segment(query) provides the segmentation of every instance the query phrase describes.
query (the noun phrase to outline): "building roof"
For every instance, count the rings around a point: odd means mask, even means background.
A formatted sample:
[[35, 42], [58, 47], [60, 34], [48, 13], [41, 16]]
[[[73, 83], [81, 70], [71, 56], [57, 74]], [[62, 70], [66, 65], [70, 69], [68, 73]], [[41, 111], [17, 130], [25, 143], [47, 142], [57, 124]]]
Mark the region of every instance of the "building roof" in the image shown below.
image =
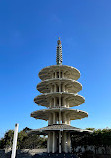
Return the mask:
[[84, 96], [83, 98], [81, 95], [80, 95], [72, 93], [64, 92], [53, 92], [51, 93], [47, 93], [39, 95], [38, 96], [34, 98], [34, 102], [38, 104], [39, 105], [40, 105], [44, 106], [49, 107], [49, 100], [54, 97], [65, 97], [66, 99], [66, 101], [67, 99], [69, 103], [69, 107], [77, 106], [85, 102]]
[[49, 93], [52, 85], [57, 84], [57, 85], [61, 84], [65, 84], [65, 86], [67, 89], [69, 93], [76, 93], [80, 91], [81, 89], [82, 91], [82, 85], [77, 81], [71, 79], [61, 78], [55, 78], [51, 79], [48, 79], [41, 82], [37, 85], [37, 90], [41, 92], [42, 93]]
[[60, 113], [58, 112], [61, 111], [61, 113], [67, 114], [65, 115], [68, 116], [70, 119], [71, 120], [81, 119], [87, 117], [88, 117], [88, 113], [85, 112], [81, 110], [72, 109], [66, 108], [50, 108], [52, 109], [48, 109], [38, 110], [31, 113], [31, 117], [33, 117], [37, 119], [42, 119], [47, 121], [49, 118], [50, 114], [54, 114], [52, 113], [56, 112]]
[[39, 78], [42, 80], [51, 79], [52, 78], [52, 74], [56, 71], [61, 71], [65, 73], [65, 78], [67, 78], [77, 80], [79, 77], [80, 79], [80, 74], [79, 70], [78, 70], [75, 68], [71, 66], [63, 65], [51, 65], [53, 66], [49, 66], [42, 69], [39, 73]]
[[55, 124], [57, 125], [52, 125], [37, 129], [33, 130], [32, 130], [28, 133], [32, 133], [30, 134], [35, 133], [42, 135], [40, 134], [46, 134], [50, 131], [67, 131], [71, 133], [74, 132], [88, 132], [92, 133], [92, 131], [88, 130], [84, 130], [79, 128], [73, 127], [69, 125], [65, 124]]

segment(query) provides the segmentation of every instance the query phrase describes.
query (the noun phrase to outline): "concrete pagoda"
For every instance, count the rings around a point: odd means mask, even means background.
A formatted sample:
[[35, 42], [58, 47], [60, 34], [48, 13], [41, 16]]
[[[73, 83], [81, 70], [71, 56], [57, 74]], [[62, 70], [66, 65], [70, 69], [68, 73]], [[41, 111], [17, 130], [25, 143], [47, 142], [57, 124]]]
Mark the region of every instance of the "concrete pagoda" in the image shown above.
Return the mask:
[[82, 86], [77, 80], [80, 76], [80, 72], [75, 68], [70, 66], [64, 65], [62, 65], [62, 47], [60, 39], [57, 42], [56, 61], [57, 65], [54, 65], [43, 68], [39, 73], [39, 77], [42, 81], [37, 85], [37, 90], [43, 94], [36, 96], [33, 101], [39, 105], [48, 107], [42, 110], [38, 110], [31, 113], [31, 117], [33, 117], [36, 119], [40, 119], [48, 121], [48, 125], [47, 127], [39, 128], [41, 129], [32, 130], [32, 132], [36, 132], [38, 134], [48, 135], [47, 148], [47, 152], [50, 153], [62, 153], [62, 152], [66, 153], [71, 152], [71, 133], [78, 132], [84, 132], [85, 130], [73, 127], [70, 124], [71, 120], [81, 119], [89, 116], [86, 112], [79, 110], [69, 108], [71, 107], [77, 106], [85, 102], [85, 98], [77, 94], [81, 89], [82, 91]]

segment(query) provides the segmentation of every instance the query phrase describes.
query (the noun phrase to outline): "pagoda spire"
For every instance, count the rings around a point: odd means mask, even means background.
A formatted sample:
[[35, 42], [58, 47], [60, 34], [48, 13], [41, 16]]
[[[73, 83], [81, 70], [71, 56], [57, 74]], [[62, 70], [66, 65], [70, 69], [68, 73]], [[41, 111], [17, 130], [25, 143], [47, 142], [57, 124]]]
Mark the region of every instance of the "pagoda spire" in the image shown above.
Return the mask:
[[56, 57], [56, 61], [57, 65], [62, 65], [62, 47], [60, 38], [59, 36], [59, 40], [57, 42]]

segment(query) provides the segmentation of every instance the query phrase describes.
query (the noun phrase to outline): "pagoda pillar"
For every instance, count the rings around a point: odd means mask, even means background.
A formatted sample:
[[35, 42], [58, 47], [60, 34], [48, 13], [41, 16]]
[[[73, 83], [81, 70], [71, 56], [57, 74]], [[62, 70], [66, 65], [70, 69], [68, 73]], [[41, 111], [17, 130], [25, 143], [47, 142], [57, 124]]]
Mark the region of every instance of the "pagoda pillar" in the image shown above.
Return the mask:
[[55, 131], [53, 131], [53, 135], [52, 146], [52, 153], [55, 153], [56, 151], [56, 146], [57, 142], [56, 144], [56, 138]]
[[59, 107], [61, 107], [61, 95], [59, 98]]
[[65, 91], [65, 84], [63, 84], [62, 89], [64, 93]]
[[54, 96], [54, 108], [56, 105], [56, 98]]
[[67, 153], [68, 152], [67, 147], [67, 134], [64, 130], [63, 135], [63, 140], [62, 138], [63, 144], [63, 152]]
[[68, 152], [71, 152], [71, 142], [70, 133], [66, 133], [68, 134], [67, 137], [68, 135], [67, 144], [68, 148]]
[[61, 111], [59, 111], [59, 124], [61, 124]]
[[61, 131], [59, 131], [59, 153], [61, 153]]
[[67, 132], [65, 132], [65, 153], [68, 153], [68, 149], [67, 138]]
[[49, 116], [48, 125], [52, 125], [53, 124], [52, 115], [53, 114], [49, 114]]
[[56, 115], [54, 111], [53, 116], [53, 124], [56, 124]]
[[48, 153], [52, 152], [52, 132], [48, 133], [48, 143], [47, 141], [48, 149]]

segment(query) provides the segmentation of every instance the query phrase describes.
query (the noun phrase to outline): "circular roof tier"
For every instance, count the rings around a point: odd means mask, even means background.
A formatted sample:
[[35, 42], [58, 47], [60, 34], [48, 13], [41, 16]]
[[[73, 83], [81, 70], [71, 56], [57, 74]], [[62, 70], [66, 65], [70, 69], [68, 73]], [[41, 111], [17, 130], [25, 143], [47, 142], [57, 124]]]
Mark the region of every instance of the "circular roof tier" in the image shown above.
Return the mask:
[[72, 120], [81, 119], [87, 117], [88, 117], [88, 113], [85, 112], [81, 110], [72, 109], [66, 108], [51, 108], [53, 109], [48, 109], [38, 110], [31, 113], [31, 117], [33, 117], [37, 119], [47, 120], [46, 121], [49, 119], [50, 114], [53, 114], [53, 112], [56, 112], [58, 115], [61, 110], [61, 115], [62, 113], [66, 114], [66, 117], [69, 117], [71, 121]]
[[49, 104], [51, 99], [53, 99], [55, 97], [64, 97], [66, 100], [67, 101], [69, 102], [69, 107], [77, 106], [85, 102], [85, 101], [84, 97], [81, 96], [77, 94], [64, 92], [56, 92], [52, 93], [47, 93], [39, 95], [38, 96], [34, 98], [34, 102], [38, 104], [39, 105], [49, 107], [50, 105]]
[[78, 70], [75, 68], [71, 66], [63, 65], [51, 65], [53, 66], [49, 66], [42, 69], [39, 73], [39, 78], [42, 80], [51, 79], [54, 72], [59, 72], [60, 71], [64, 72], [64, 78], [67, 78], [77, 80], [79, 77], [80, 79], [80, 74], [79, 70]]
[[37, 90], [41, 92], [42, 93], [50, 93], [51, 86], [57, 84], [55, 85], [64, 84], [67, 89], [69, 93], [76, 93], [80, 91], [81, 89], [82, 91], [82, 85], [78, 82], [74, 80], [70, 79], [60, 78], [57, 78], [53, 79], [48, 79], [39, 83], [37, 86]]
[[45, 127], [33, 130], [29, 131], [28, 135], [29, 134], [34, 134], [32, 133], [41, 134], [39, 135], [44, 134], [42, 135], [48, 134], [48, 131], [67, 131], [73, 133], [77, 132], [78, 134], [78, 132], [89, 133], [93, 133], [93, 131], [87, 130], [82, 129], [78, 128], [65, 124], [55, 124], [57, 125], [52, 125]]

